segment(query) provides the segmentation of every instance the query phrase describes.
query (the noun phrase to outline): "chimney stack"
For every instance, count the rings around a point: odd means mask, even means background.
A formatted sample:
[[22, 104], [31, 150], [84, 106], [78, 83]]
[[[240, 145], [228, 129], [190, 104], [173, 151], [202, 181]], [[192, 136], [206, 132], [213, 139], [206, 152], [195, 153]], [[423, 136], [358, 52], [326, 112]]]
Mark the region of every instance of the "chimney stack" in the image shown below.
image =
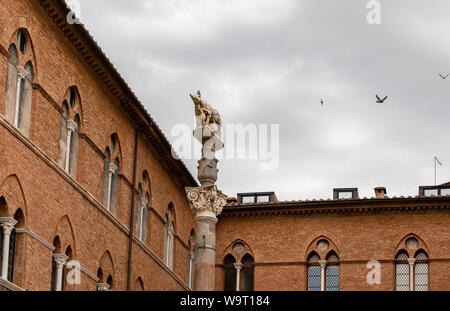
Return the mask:
[[387, 197], [387, 191], [385, 187], [376, 187], [375, 189], [374, 187], [375, 193], [376, 198], [383, 198]]

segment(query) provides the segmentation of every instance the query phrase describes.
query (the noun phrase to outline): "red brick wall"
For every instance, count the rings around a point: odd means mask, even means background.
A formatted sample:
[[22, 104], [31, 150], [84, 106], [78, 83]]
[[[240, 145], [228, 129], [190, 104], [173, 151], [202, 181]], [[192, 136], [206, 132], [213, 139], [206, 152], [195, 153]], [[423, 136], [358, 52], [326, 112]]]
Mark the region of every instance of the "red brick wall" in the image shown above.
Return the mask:
[[[406, 235], [413, 233], [425, 242], [430, 261], [429, 267], [429, 290], [450, 290], [450, 247], [448, 243], [450, 236], [450, 213], [446, 210], [421, 211], [348, 213], [253, 216], [221, 217], [217, 225], [217, 265], [216, 289], [223, 289], [224, 278], [222, 265], [227, 249], [235, 240], [240, 239], [246, 242], [254, 254], [255, 265], [254, 290], [307, 290], [307, 274], [306, 269], [307, 251], [313, 241], [320, 236], [325, 236], [336, 245], [340, 261], [340, 290], [395, 290], [395, 279], [394, 260], [399, 244]], [[368, 260], [381, 260], [381, 285], [367, 285], [366, 276], [370, 270], [366, 267]]]
[[[35, 74], [32, 106], [31, 131], [29, 139], [22, 137], [9, 127], [6, 120], [0, 121], [0, 196], [5, 196], [12, 217], [18, 205], [25, 212], [26, 228], [51, 245], [55, 236], [59, 233], [62, 245], [71, 245], [75, 259], [79, 261], [84, 269], [96, 275], [102, 255], [107, 251], [111, 254], [113, 265], [114, 289], [126, 290], [128, 250], [128, 236], [131, 208], [135, 126], [117, 101], [36, 1], [0, 0], [0, 46], [7, 51], [12, 36], [20, 28], [25, 28], [30, 35], [35, 57]], [[183, 186], [170, 175], [163, 165], [162, 161], [148, 141], [140, 137], [137, 170], [138, 182], [143, 171], [148, 170], [151, 182], [151, 194], [150, 205], [159, 217], [150, 211], [149, 234], [146, 247], [139, 242], [133, 243], [132, 286], [137, 278], [141, 276], [146, 290], [168, 289], [179, 290], [185, 289], [179, 280], [185, 281], [187, 266], [187, 244], [194, 221], [187, 202]], [[82, 107], [81, 136], [79, 143], [77, 177], [72, 181], [57, 167], [60, 133], [60, 113], [58, 109], [70, 86], [76, 86], [80, 94]], [[29, 290], [49, 290], [50, 286], [52, 251], [29, 234], [21, 233], [24, 237], [23, 277], [18, 285]], [[119, 137], [121, 158], [117, 215], [111, 216], [100, 206], [102, 201], [103, 153], [113, 133]], [[162, 220], [171, 201], [174, 205], [176, 215], [174, 275], [162, 266], [164, 224]], [[7, 57], [0, 53], [0, 115], [4, 115], [4, 106]], [[82, 283], [73, 287], [74, 290], [95, 290], [96, 282], [82, 272]], [[68, 221], [64, 225], [63, 233], [58, 232], [58, 225], [65, 215]], [[12, 192], [22, 188], [23, 202], [16, 203], [18, 194]], [[17, 186], [10, 186], [11, 175], [17, 176]]]

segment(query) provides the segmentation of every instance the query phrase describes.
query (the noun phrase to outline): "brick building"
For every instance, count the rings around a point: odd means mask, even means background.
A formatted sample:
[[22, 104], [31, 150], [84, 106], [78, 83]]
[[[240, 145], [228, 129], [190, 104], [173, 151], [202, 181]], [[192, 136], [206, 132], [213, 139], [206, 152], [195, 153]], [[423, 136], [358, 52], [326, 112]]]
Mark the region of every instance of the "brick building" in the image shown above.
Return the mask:
[[[334, 189], [333, 199], [323, 200], [278, 202], [273, 192], [238, 194], [237, 199], [230, 199], [219, 218], [217, 226], [216, 290], [252, 289], [265, 291], [280, 290], [380, 290], [386, 291], [399, 290], [450, 290], [450, 183], [439, 186], [420, 187], [418, 197], [388, 197], [384, 187], [375, 188], [374, 198], [359, 198], [357, 188]], [[369, 272], [379, 270], [379, 279]]]
[[[0, 225], [0, 288], [19, 290], [189, 290], [192, 286], [195, 221], [186, 198], [185, 187], [196, 187], [197, 183], [182, 162], [172, 158], [170, 145], [164, 135], [94, 40], [81, 24], [67, 24], [68, 9], [62, 0], [0, 0]], [[216, 290], [279, 290], [335, 289], [344, 290], [379, 290], [412, 289], [450, 290], [450, 225], [448, 187], [423, 187], [416, 198], [387, 198], [382, 188], [377, 188], [377, 198], [359, 199], [356, 189], [337, 189], [333, 201], [278, 202], [274, 193], [240, 194], [225, 207], [217, 225]], [[369, 285], [366, 280], [368, 260], [378, 260], [381, 265], [381, 284]], [[81, 270], [81, 280], [72, 284], [67, 281], [72, 268], [78, 264]]]
[[[185, 290], [189, 289], [191, 240], [195, 225], [185, 194], [184, 187], [198, 185], [181, 161], [172, 159], [170, 145], [162, 132], [83, 26], [76, 24], [68, 24], [66, 18], [68, 11], [64, 1], [0, 0], [0, 214], [2, 226], [2, 255], [7, 253], [4, 249], [9, 248], [9, 257], [2, 256], [4, 277], [20, 288], [28, 290], [46, 290], [55, 289], [78, 290], [112, 289], [117, 290]], [[67, 264], [74, 259], [81, 264], [81, 284], [66, 284]]]

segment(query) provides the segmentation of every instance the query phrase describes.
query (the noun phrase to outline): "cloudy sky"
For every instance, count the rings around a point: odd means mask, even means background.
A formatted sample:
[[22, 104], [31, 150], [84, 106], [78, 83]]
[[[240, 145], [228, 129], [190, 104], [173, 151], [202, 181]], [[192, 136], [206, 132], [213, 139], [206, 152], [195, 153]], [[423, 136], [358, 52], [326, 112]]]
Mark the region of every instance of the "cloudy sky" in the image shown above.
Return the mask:
[[[417, 195], [419, 185], [434, 185], [434, 155], [438, 156], [444, 165], [438, 168], [438, 183], [450, 181], [450, 76], [445, 81], [437, 75], [450, 73], [450, 2], [446, 0], [381, 0], [381, 25], [369, 25], [367, 21], [367, 0], [139, 0], [81, 0], [81, 20], [172, 142], [178, 139], [170, 134], [176, 124], [194, 125], [193, 105], [187, 93], [200, 89], [204, 98], [221, 113], [224, 124], [279, 124], [279, 166], [273, 170], [261, 170], [261, 161], [224, 159], [219, 162], [219, 186], [226, 194], [235, 196], [236, 192], [275, 191], [280, 200], [330, 198], [334, 187], [359, 187], [360, 196], [373, 196], [373, 186], [386, 186], [390, 196]], [[196, 159], [184, 159], [192, 174], [196, 177]], [[375, 94], [389, 97], [384, 104], [375, 104]]]

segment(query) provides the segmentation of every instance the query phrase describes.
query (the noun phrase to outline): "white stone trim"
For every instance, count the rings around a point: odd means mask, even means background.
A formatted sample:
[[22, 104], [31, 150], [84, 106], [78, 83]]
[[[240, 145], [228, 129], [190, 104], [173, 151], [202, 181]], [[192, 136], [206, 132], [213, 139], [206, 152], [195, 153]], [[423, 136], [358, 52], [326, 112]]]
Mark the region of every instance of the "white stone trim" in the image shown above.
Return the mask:
[[55, 247], [46, 241], [31, 230], [24, 228], [17, 228], [16, 231], [16, 233], [27, 234], [34, 238], [44, 246], [50, 250], [53, 251], [56, 249]]
[[25, 291], [25, 290], [18, 286], [8, 281], [1, 278], [0, 279], [0, 286], [2, 286], [12, 291]]

